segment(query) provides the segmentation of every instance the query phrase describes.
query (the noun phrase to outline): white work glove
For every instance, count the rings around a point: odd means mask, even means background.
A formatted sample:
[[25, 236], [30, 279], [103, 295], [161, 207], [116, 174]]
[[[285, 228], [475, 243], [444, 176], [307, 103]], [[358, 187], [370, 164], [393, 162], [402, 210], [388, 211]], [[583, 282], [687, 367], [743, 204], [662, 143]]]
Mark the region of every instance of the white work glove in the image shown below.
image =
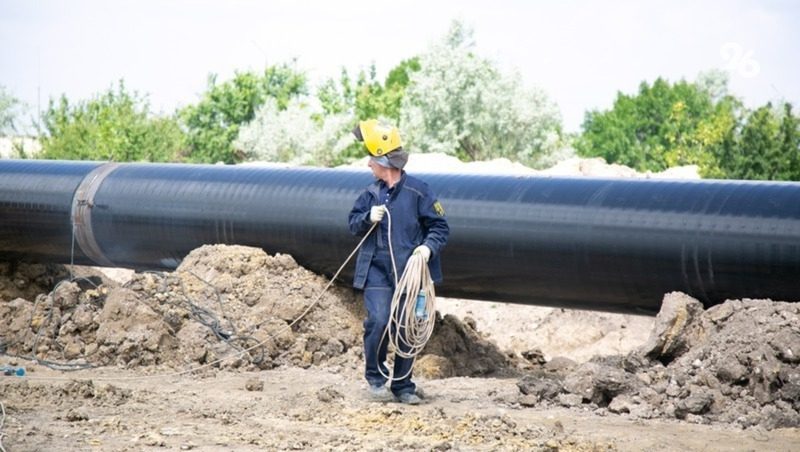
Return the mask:
[[416, 248], [415, 249], [413, 253], [418, 254], [423, 257], [423, 258], [426, 263], [430, 260], [431, 251], [429, 247], [425, 245], [421, 245]]
[[372, 207], [370, 211], [370, 221], [373, 223], [377, 223], [381, 221], [385, 214], [386, 210], [385, 205], [378, 205]]

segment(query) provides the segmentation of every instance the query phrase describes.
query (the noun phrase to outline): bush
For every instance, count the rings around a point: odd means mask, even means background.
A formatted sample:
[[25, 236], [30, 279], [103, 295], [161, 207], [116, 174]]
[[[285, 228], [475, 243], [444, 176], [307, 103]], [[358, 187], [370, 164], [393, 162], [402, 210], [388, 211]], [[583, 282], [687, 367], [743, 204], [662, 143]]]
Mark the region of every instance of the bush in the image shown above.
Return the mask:
[[43, 118], [42, 158], [53, 159], [126, 161], [144, 161], [165, 162], [178, 160], [186, 140], [175, 118], [150, 115], [148, 103], [136, 94], [127, 92], [121, 80], [116, 90], [112, 88], [90, 100], [71, 105], [64, 95], [57, 103], [51, 100]]

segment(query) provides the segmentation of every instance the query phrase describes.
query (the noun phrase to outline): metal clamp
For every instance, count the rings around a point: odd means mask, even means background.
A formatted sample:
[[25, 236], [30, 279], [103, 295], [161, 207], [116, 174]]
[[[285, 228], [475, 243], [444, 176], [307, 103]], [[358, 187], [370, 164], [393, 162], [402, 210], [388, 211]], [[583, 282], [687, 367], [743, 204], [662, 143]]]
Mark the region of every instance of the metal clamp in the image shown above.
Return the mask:
[[108, 259], [97, 242], [93, 232], [91, 214], [94, 203], [94, 198], [100, 186], [107, 176], [121, 165], [117, 163], [106, 163], [97, 167], [87, 174], [78, 186], [74, 196], [71, 211], [74, 238], [85, 255], [97, 264], [105, 266], [114, 266], [113, 262]]

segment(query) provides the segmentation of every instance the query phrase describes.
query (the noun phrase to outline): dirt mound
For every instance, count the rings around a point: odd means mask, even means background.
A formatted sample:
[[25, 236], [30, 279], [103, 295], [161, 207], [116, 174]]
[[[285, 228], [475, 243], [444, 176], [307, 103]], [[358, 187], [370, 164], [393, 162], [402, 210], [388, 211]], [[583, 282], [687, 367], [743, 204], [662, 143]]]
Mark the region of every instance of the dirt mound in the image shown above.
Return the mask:
[[492, 342], [485, 339], [478, 333], [476, 322], [467, 316], [463, 321], [452, 315], [438, 316], [433, 335], [427, 344], [422, 355], [418, 359], [415, 366], [415, 374], [429, 378], [443, 378], [459, 376], [485, 376], [492, 375], [496, 376], [511, 373], [522, 364], [513, 353], [504, 353]]
[[[62, 267], [28, 267], [26, 272], [15, 271], [9, 280], [21, 281], [10, 294], [15, 298], [0, 302], [0, 341], [8, 355], [28, 357], [74, 367], [93, 365], [118, 365], [129, 367], [156, 365], [183, 368], [208, 364], [212, 367], [266, 369], [284, 365], [304, 367], [323, 365], [349, 370], [361, 369], [362, 363], [363, 307], [354, 290], [333, 286], [300, 321], [294, 323], [312, 304], [329, 281], [302, 268], [288, 255], [269, 256], [262, 250], [248, 247], [215, 245], [198, 248], [188, 255], [175, 272], [136, 273], [122, 287], [97, 278], [97, 285], [62, 281], [51, 291], [47, 285], [66, 273]], [[437, 316], [438, 325], [419, 366], [420, 374], [429, 377], [488, 375], [512, 366], [512, 361], [476, 332], [474, 323], [464, 323], [452, 316]], [[43, 290], [32, 301], [19, 296]], [[28, 292], [20, 292], [19, 287], [28, 288]]]
[[521, 403], [531, 405], [541, 401], [569, 406], [621, 413], [640, 418], [678, 418], [697, 423], [724, 422], [746, 427], [758, 425], [768, 429], [800, 426], [800, 304], [764, 300], [732, 300], [705, 310], [700, 302], [684, 294], [676, 292], [666, 295], [650, 339], [637, 351], [625, 356], [596, 358], [580, 365], [564, 360], [553, 360], [543, 365], [539, 371], [520, 380]]
[[17, 298], [33, 299], [39, 294], [49, 292], [56, 282], [69, 277], [69, 273], [62, 265], [48, 264], [36, 264], [1, 262], [0, 267], [0, 300], [11, 300]]

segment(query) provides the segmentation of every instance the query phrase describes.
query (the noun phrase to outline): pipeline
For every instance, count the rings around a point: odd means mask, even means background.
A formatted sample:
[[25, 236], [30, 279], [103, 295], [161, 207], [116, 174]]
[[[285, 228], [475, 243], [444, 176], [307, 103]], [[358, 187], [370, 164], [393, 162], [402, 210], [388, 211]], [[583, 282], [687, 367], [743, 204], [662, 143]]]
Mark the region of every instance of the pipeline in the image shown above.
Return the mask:
[[[734, 298], [767, 298], [790, 301], [800, 300], [800, 183], [729, 181], [682, 181], [422, 174], [446, 208], [452, 234], [443, 256], [444, 281], [436, 290], [442, 296], [641, 314], [655, 314], [666, 291], [683, 291], [702, 301], [707, 307]], [[270, 253], [287, 253], [313, 272], [331, 275], [359, 240], [348, 233], [347, 214], [360, 191], [372, 180], [369, 172], [349, 170], [208, 165], [0, 160], [0, 259], [124, 267], [140, 269], [175, 268], [189, 251], [203, 244], [223, 243], [260, 247]], [[351, 280], [352, 266], [343, 273], [343, 282]]]

